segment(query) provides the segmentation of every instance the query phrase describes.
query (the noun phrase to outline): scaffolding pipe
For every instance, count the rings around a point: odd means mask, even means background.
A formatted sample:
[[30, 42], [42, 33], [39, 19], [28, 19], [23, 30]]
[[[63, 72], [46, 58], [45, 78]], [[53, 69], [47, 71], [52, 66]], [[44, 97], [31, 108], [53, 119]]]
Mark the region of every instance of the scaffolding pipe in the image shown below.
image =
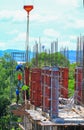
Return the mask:
[[29, 44], [29, 13], [27, 13], [27, 26], [26, 39], [26, 61], [28, 64], [28, 56]]
[[82, 103], [84, 106], [84, 38], [83, 40], [83, 73], [82, 86]]

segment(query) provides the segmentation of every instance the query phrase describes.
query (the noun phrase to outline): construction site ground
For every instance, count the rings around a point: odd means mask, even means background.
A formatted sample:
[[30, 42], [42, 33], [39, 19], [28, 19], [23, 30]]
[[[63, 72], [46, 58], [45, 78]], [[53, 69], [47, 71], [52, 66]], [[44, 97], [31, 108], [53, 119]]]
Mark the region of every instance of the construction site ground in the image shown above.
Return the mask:
[[44, 112], [43, 113], [42, 108], [37, 108], [29, 102], [26, 102], [28, 103], [18, 107], [18, 109], [14, 110], [12, 110], [13, 114], [15, 114], [17, 116], [23, 116], [23, 123], [19, 123], [19, 127], [24, 130], [42, 130], [40, 129], [45, 130], [60, 130], [64, 129], [63, 130], [67, 128], [69, 130], [73, 129], [73, 130], [77, 128], [79, 130], [83, 130], [84, 128], [84, 107], [83, 107], [79, 105], [73, 105], [72, 107], [67, 105], [63, 105], [59, 106], [59, 113], [58, 117], [54, 118], [51, 121], [49, 114], [49, 113]]

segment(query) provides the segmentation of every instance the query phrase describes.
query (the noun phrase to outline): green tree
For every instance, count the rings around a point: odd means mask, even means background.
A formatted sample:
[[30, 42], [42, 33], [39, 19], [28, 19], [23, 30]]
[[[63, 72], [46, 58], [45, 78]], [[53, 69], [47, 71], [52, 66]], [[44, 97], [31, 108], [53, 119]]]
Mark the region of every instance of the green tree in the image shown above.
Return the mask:
[[16, 62], [12, 60], [11, 55], [10, 55], [6, 53], [4, 55], [0, 60], [0, 73], [1, 71], [0, 76], [0, 129], [3, 130], [9, 130], [10, 118], [9, 110], [11, 101], [10, 100], [10, 76], [12, 72], [13, 68], [14, 66], [15, 68]]
[[69, 87], [68, 85], [69, 89], [69, 96], [72, 96], [74, 93], [75, 80], [75, 69], [77, 65], [75, 64], [77, 63], [73, 63], [69, 65]]
[[[43, 52], [39, 54], [38, 55], [38, 60], [37, 58], [38, 62], [38, 66], [40, 67], [45, 66], [54, 66], [55, 65], [62, 66], [66, 67], [64, 66], [69, 66], [69, 60], [64, 56], [60, 53], [58, 52], [50, 54], [45, 53], [47, 52]], [[31, 62], [31, 66], [36, 66], [36, 58], [33, 58]]]

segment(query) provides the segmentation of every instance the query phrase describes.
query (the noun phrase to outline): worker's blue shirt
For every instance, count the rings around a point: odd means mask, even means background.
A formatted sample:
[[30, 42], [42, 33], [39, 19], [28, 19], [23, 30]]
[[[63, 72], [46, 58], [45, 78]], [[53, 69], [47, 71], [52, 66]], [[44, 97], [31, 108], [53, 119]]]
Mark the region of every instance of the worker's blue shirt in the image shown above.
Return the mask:
[[22, 64], [20, 64], [16, 66], [16, 69], [17, 71], [20, 70], [22, 71]]
[[16, 89], [16, 95], [19, 95], [19, 91], [20, 90]]

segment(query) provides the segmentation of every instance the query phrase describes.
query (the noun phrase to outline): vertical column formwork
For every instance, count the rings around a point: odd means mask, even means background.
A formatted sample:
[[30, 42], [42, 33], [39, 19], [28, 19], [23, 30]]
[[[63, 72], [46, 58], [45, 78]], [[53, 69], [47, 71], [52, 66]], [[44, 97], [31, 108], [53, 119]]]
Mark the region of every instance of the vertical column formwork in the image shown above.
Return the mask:
[[31, 103], [37, 107], [41, 107], [42, 103], [42, 95], [41, 82], [41, 69], [37, 68], [33, 68], [31, 71], [31, 79], [30, 92], [30, 99]]
[[44, 112], [49, 112], [50, 108], [50, 90], [51, 92], [50, 87], [51, 82], [50, 75], [50, 70], [49, 72], [50, 67], [46, 66], [42, 69], [42, 74], [41, 72], [42, 76], [42, 84], [41, 82], [42, 88], [42, 108]]
[[48, 112], [49, 113], [51, 118], [56, 117], [57, 117], [58, 113], [58, 104], [59, 90], [58, 92], [59, 84], [59, 78], [58, 80], [59, 75], [59, 71], [57, 67], [51, 67], [53, 68], [48, 67], [44, 67], [42, 70], [42, 91], [43, 89], [42, 93], [43, 101], [42, 99], [43, 110], [44, 112]]
[[67, 68], [60, 68], [59, 71], [60, 76], [59, 80], [60, 88], [60, 96], [63, 98], [68, 98], [68, 83], [69, 69]]
[[58, 117], [58, 111], [59, 97], [59, 71], [58, 67], [52, 67], [50, 71], [51, 71], [51, 102], [50, 111], [50, 115], [51, 119]]
[[82, 71], [82, 67], [77, 67], [75, 70], [75, 102], [80, 104], [82, 99], [82, 77], [83, 79]]
[[27, 85], [28, 87], [29, 83], [29, 77], [30, 69], [27, 67], [25, 67], [24, 72], [24, 81], [25, 85]]

